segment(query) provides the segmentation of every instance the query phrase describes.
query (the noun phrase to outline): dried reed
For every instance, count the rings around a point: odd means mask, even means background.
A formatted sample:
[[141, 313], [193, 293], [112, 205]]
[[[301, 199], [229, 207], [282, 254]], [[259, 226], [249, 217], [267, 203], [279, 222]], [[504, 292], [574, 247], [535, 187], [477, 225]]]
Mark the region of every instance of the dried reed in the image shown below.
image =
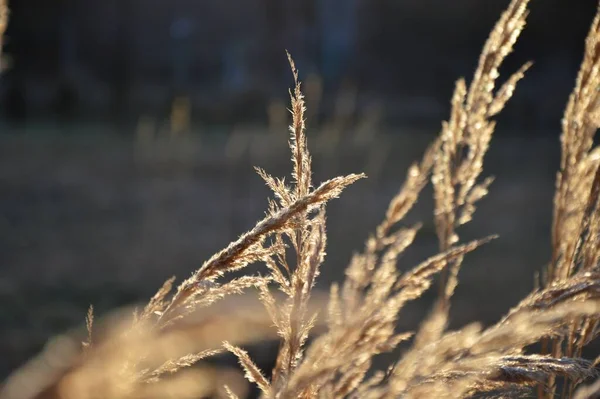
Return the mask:
[[[256, 384], [265, 398], [409, 398], [504, 397], [530, 394], [537, 387], [538, 398], [557, 396], [557, 378], [565, 379], [560, 397], [598, 398], [598, 383], [577, 389], [577, 385], [597, 376], [596, 362], [581, 359], [582, 348], [598, 336], [600, 316], [600, 149], [592, 144], [600, 119], [600, 10], [587, 37], [584, 59], [563, 119], [562, 154], [554, 201], [551, 260], [542, 283], [494, 325], [484, 328], [475, 322], [457, 331], [447, 331], [450, 301], [458, 282], [458, 273], [464, 256], [495, 237], [461, 243], [457, 229], [472, 219], [477, 203], [487, 194], [492, 178], [481, 179], [484, 158], [495, 128], [494, 118], [503, 108], [531, 63], [525, 64], [496, 90], [499, 68], [525, 27], [528, 0], [512, 0], [492, 31], [483, 49], [471, 84], [458, 80], [451, 103], [450, 117], [421, 160], [410, 167], [403, 186], [392, 199], [381, 223], [348, 265], [344, 282], [331, 286], [326, 317], [318, 321], [311, 297], [313, 287], [326, 254], [326, 204], [364, 175], [337, 177], [314, 187], [305, 127], [305, 105], [298, 73], [288, 53], [295, 84], [290, 94], [292, 120], [289, 143], [292, 163], [291, 184], [256, 169], [274, 195], [266, 217], [251, 230], [212, 257], [171, 293], [174, 279], [166, 281], [141, 312], [98, 335], [91, 306], [86, 319], [87, 334], [81, 347], [68, 339], [56, 345], [73, 356], [59, 372], [37, 367], [24, 368], [7, 382], [2, 398], [128, 398], [225, 396], [236, 399], [247, 392], [239, 383], [239, 374], [215, 374], [208, 366], [190, 367], [227, 350], [237, 357], [247, 380]], [[421, 225], [400, 226], [431, 178], [435, 203], [434, 218], [440, 251], [402, 275], [396, 268], [398, 259], [416, 238]], [[439, 300], [416, 333], [396, 331], [400, 310], [431, 287], [437, 274], [441, 274]], [[255, 287], [265, 315], [254, 322], [230, 309], [195, 325], [186, 324], [201, 310], [205, 313], [222, 305], [225, 297]], [[262, 372], [240, 345], [269, 337], [268, 329], [281, 341], [272, 372]], [[373, 370], [373, 357], [396, 349], [401, 342], [412, 340], [402, 356], [386, 370]], [[266, 264], [268, 276], [247, 276], [224, 280], [224, 275], [258, 262]], [[323, 327], [309, 346], [306, 341], [318, 322]], [[531, 352], [531, 345], [542, 342], [542, 353]], [[277, 296], [268, 286], [275, 285], [282, 295]]]

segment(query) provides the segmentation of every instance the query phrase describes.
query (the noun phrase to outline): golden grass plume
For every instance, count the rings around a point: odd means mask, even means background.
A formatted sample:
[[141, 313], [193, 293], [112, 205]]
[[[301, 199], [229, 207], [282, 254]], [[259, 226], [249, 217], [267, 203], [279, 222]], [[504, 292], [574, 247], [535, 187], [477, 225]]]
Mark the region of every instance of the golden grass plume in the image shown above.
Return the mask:
[[[598, 397], [597, 362], [581, 358], [583, 348], [598, 336], [600, 320], [600, 149], [593, 144], [600, 117], [600, 12], [596, 15], [586, 41], [584, 59], [564, 114], [561, 141], [562, 156], [556, 184], [552, 232], [552, 253], [542, 283], [495, 324], [485, 327], [475, 322], [453, 332], [447, 329], [450, 305], [464, 257], [496, 236], [461, 242], [459, 228], [473, 218], [477, 203], [487, 195], [493, 178], [482, 178], [484, 159], [495, 129], [495, 117], [504, 108], [531, 64], [527, 63], [500, 85], [499, 69], [525, 27], [529, 0], [512, 0], [491, 32], [482, 52], [471, 83], [459, 79], [452, 97], [450, 116], [421, 160], [410, 167], [403, 185], [392, 199], [382, 221], [366, 241], [364, 248], [353, 255], [342, 282], [331, 286], [326, 307], [312, 292], [327, 250], [326, 205], [364, 175], [355, 173], [313, 185], [311, 156], [308, 149], [305, 117], [306, 107], [296, 66], [288, 53], [294, 81], [290, 95], [292, 119], [289, 142], [292, 166], [290, 183], [257, 167], [257, 171], [273, 194], [264, 219], [212, 257], [174, 289], [174, 279], [168, 280], [142, 310], [98, 333], [91, 306], [86, 319], [86, 332], [83, 342], [63, 337], [41, 359], [62, 359], [59, 365], [35, 365], [16, 372], [5, 384], [2, 398], [61, 398], [244, 397], [249, 391], [241, 376], [258, 386], [264, 398], [409, 398], [506, 397], [535, 394], [540, 398], [566, 397], [585, 398]], [[431, 179], [435, 206], [433, 214], [440, 250], [404, 274], [396, 266], [403, 252], [417, 239], [421, 224], [401, 225]], [[406, 303], [420, 298], [440, 275], [439, 299], [417, 331], [396, 331], [400, 314]], [[279, 339], [279, 350], [272, 370], [260, 370], [243, 346], [263, 339]], [[230, 352], [237, 358], [244, 373], [218, 370], [204, 360]], [[385, 370], [375, 370], [373, 359], [380, 354], [392, 352], [406, 341], [405, 352]], [[232, 294], [255, 297], [254, 309], [240, 312], [223, 306]], [[240, 270], [253, 263], [264, 263], [268, 274], [226, 278], [227, 273]], [[541, 351], [531, 349], [541, 343]]]

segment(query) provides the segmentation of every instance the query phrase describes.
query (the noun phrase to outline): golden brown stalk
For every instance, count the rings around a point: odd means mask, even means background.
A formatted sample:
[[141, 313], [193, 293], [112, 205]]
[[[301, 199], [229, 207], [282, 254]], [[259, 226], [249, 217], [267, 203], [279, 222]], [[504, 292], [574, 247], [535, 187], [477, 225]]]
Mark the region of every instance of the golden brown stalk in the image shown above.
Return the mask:
[[85, 321], [86, 321], [87, 339], [82, 344], [82, 348], [83, 346], [84, 353], [90, 349], [92, 345], [92, 334], [93, 324], [94, 318], [93, 307], [91, 304], [90, 306], [87, 313]]
[[585, 273], [580, 273], [566, 280], [557, 283], [537, 292], [533, 292], [525, 298], [503, 318], [499, 323], [502, 324], [509, 322], [513, 317], [527, 311], [534, 310], [546, 310], [565, 303], [574, 302], [592, 299], [600, 299], [600, 273], [596, 272], [594, 273], [589, 272]]
[[[394, 255], [388, 256], [384, 254], [382, 263], [373, 274], [369, 288], [366, 293], [361, 293], [356, 311], [344, 313], [343, 317], [336, 315], [340, 311], [335, 309], [330, 310], [330, 320], [337, 320], [329, 325], [329, 331], [313, 342], [299, 367], [293, 375], [287, 387], [280, 395], [284, 398], [295, 398], [307, 390], [319, 392], [324, 389], [334, 392], [351, 392], [358, 389], [370, 367], [372, 359], [375, 355], [393, 350], [399, 343], [411, 337], [411, 333], [396, 333], [395, 328], [399, 312], [406, 303], [419, 297], [430, 287], [432, 278], [448, 260], [475, 249], [487, 240], [481, 240], [456, 248], [452, 248], [445, 253], [432, 257], [399, 279], [395, 269], [396, 264]], [[343, 309], [345, 302], [339, 305]]]
[[561, 168], [557, 177], [552, 237], [553, 255], [548, 277], [548, 284], [557, 279], [566, 278], [573, 270], [574, 253], [581, 233], [580, 228], [594, 172], [598, 163], [597, 151], [592, 151], [593, 139], [599, 125], [600, 95], [596, 89], [600, 83], [600, 49], [598, 45], [600, 38], [600, 13], [597, 13], [586, 40], [585, 52], [574, 89], [568, 101], [563, 120], [561, 140]]
[[[139, 322], [132, 329], [130, 320], [123, 320], [119, 322], [113, 322], [104, 338], [95, 342], [93, 347], [88, 347], [84, 357], [73, 348], [74, 338], [67, 336], [59, 337], [46, 350], [45, 354], [12, 377], [1, 393], [2, 398], [95, 398], [99, 397], [124, 398], [143, 398], [149, 396], [143, 394], [146, 384], [150, 384], [159, 391], [165, 382], [159, 376], [190, 366], [204, 356], [176, 355], [180, 351], [192, 346], [191, 337], [174, 332], [166, 335], [155, 333], [150, 324]], [[206, 391], [211, 383], [202, 379], [188, 385], [190, 392]], [[49, 364], [45, 359], [56, 359]], [[209, 352], [202, 355], [209, 355], [214, 352]]]
[[[310, 366], [314, 359], [303, 361], [301, 368], [292, 377], [290, 384], [280, 395], [284, 396], [308, 396], [317, 391], [332, 397], [344, 396], [355, 390], [364, 378], [371, 365], [370, 355], [393, 349], [399, 341], [406, 339], [407, 335], [394, 335], [393, 330], [394, 320], [402, 303], [397, 301], [391, 306], [385, 305], [397, 277], [395, 267], [398, 257], [413, 241], [420, 225], [392, 232], [392, 228], [404, 217], [417, 201], [420, 192], [427, 182], [437, 147], [436, 141], [427, 150], [420, 164], [415, 164], [411, 166], [404, 184], [389, 206], [384, 220], [378, 227], [375, 234], [368, 239], [363, 253], [355, 255], [347, 271], [343, 289], [343, 297], [339, 295], [337, 285], [333, 286], [330, 298], [329, 313], [330, 334], [345, 341], [348, 359], [343, 356], [334, 355], [337, 359], [323, 369], [311, 370]], [[362, 343], [362, 351], [356, 350], [354, 355], [363, 354], [354, 359], [350, 340], [344, 339], [346, 333], [358, 335], [367, 324], [371, 330], [379, 330], [378, 338]], [[282, 187], [282, 181], [265, 181], [271, 187]], [[356, 319], [357, 314], [367, 317], [373, 316], [372, 320], [365, 325], [364, 319]], [[330, 354], [330, 347], [323, 351], [310, 352], [319, 356]], [[279, 195], [282, 204], [285, 195]], [[334, 364], [339, 366], [337, 371]]]
[[461, 390], [463, 395], [503, 390], [519, 387], [525, 387], [533, 385], [550, 375], [559, 375], [574, 381], [580, 381], [591, 377], [596, 374], [588, 361], [568, 358], [558, 359], [536, 355], [524, 355], [520, 356], [489, 356], [485, 358], [473, 360], [470, 364], [463, 361], [462, 369], [445, 370], [438, 373], [421, 381], [415, 386], [408, 389], [406, 393], [409, 397], [413, 396], [415, 391], [426, 393], [430, 387], [443, 383], [447, 389], [456, 394], [456, 385]]
[[451, 248], [430, 258], [416, 267], [396, 282], [396, 289], [405, 289], [415, 287], [421, 287], [424, 281], [425, 281], [434, 274], [442, 270], [447, 262], [460, 257], [497, 237], [495, 236], [491, 236], [480, 240], [476, 240], [466, 244]]
[[169, 279], [165, 281], [161, 287], [144, 308], [143, 312], [141, 314], [140, 319], [147, 319], [153, 315], [161, 315], [164, 310], [168, 304], [167, 297], [171, 291], [173, 284], [175, 280], [174, 276]]
[[[597, 239], [600, 232], [600, 211], [598, 200], [600, 189], [600, 174], [599, 147], [593, 148], [594, 137], [600, 124], [600, 96], [597, 89], [600, 84], [600, 12], [597, 12], [587, 36], [584, 57], [580, 67], [575, 86], [567, 104], [562, 122], [561, 149], [561, 161], [560, 170], [557, 175], [552, 230], [552, 259], [547, 269], [545, 285], [549, 286], [560, 283], [582, 270], [589, 270], [596, 267], [600, 258], [600, 246]], [[565, 342], [545, 342], [544, 346], [549, 349], [554, 356], [572, 356], [580, 354], [584, 345], [594, 338], [598, 318], [578, 320], [571, 327], [571, 332]], [[551, 397], [555, 391], [554, 377], [550, 377], [548, 383], [550, 390], [544, 391], [540, 388], [538, 398]], [[566, 384], [563, 396], [571, 396], [574, 391], [574, 385]]]
[[304, 96], [301, 91], [301, 85], [295, 64], [289, 52], [286, 51], [292, 71], [295, 85], [293, 93], [290, 91], [291, 102], [292, 124], [290, 127], [291, 136], [289, 145], [292, 152], [293, 171], [291, 176], [295, 179], [296, 196], [299, 197], [305, 196], [309, 192], [311, 185], [311, 158], [308, 151], [305, 132], [305, 121], [304, 114], [306, 109], [304, 101]]
[[[273, 382], [277, 383], [280, 376], [287, 378], [289, 374], [293, 372], [301, 355], [300, 351], [308, 335], [311, 325], [305, 321], [305, 306], [314, 282], [314, 276], [318, 273], [318, 269], [325, 257], [325, 215], [322, 207], [318, 218], [312, 224], [306, 213], [298, 218], [296, 229], [290, 236], [296, 252], [296, 266], [291, 278], [290, 285], [292, 290], [291, 303], [291, 308], [287, 316], [286, 325], [290, 328], [284, 334], [284, 340], [276, 364], [282, 367], [275, 367]], [[294, 77], [295, 84], [294, 93], [291, 97], [292, 113], [292, 120], [290, 146], [294, 168], [292, 176], [295, 180], [295, 197], [301, 196], [311, 188], [311, 160], [306, 143], [304, 114], [305, 110], [304, 100], [294, 62], [288, 52], [288, 58]]]
[[[581, 290], [582, 280], [572, 282], [569, 287], [554, 290], [550, 289], [532, 296], [531, 300], [523, 301], [528, 304], [517, 307], [520, 311], [512, 311], [497, 324], [481, 332], [478, 326], [467, 327], [457, 332], [445, 334], [440, 340], [427, 343], [418, 350], [407, 353], [398, 365], [390, 381], [391, 391], [397, 393], [414, 389], [415, 382], [426, 380], [432, 384], [450, 375], [461, 377], [460, 387], [475, 392], [483, 392], [490, 389], [498, 390], [507, 388], [507, 384], [529, 385], [537, 380], [527, 377], [527, 372], [534, 373], [541, 379], [551, 375], [563, 375], [577, 380], [583, 373], [587, 376], [595, 373], [590, 364], [576, 359], [558, 359], [544, 357], [544, 362], [557, 366], [544, 369], [535, 356], [527, 358], [528, 365], [519, 369], [522, 381], [504, 381], [506, 384], [489, 383], [490, 375], [501, 380], [506, 377], [504, 371], [506, 356], [520, 355], [524, 348], [547, 336], [558, 337], [567, 334], [566, 326], [576, 318], [597, 314], [599, 307], [596, 278], [588, 276], [589, 285]], [[432, 391], [422, 385], [419, 392], [434, 392], [435, 387], [431, 386]], [[464, 375], [465, 369], [470, 372]], [[573, 368], [565, 367], [573, 364]], [[447, 388], [453, 392], [448, 384]]]
[[284, 337], [277, 362], [274, 372], [274, 382], [277, 382], [280, 377], [286, 379], [296, 367], [301, 355], [302, 348], [312, 327], [313, 321], [306, 319], [306, 305], [320, 265], [324, 259], [325, 239], [324, 211], [321, 211], [317, 221], [311, 229], [311, 234], [304, 242], [304, 237], [298, 241], [304, 249], [300, 251], [300, 261], [293, 273], [291, 281], [291, 294], [287, 311], [283, 311], [285, 319], [283, 333]]
[[582, 359], [563, 358], [557, 359], [547, 356], [533, 355], [526, 355], [522, 356], [511, 356], [502, 358], [497, 366], [498, 368], [497, 372], [491, 374], [488, 378], [493, 381], [497, 381], [520, 384], [528, 384], [538, 382], [543, 380], [549, 375], [563, 376], [571, 380], [582, 381], [596, 375], [592, 363], [586, 360]]
[[237, 240], [231, 243], [227, 248], [216, 254], [189, 278], [183, 282], [161, 316], [163, 323], [169, 320], [164, 316], [187, 304], [196, 297], [206, 292], [210, 286], [209, 283], [225, 273], [243, 268], [250, 263], [261, 261], [272, 255], [273, 251], [268, 248], [264, 248], [262, 244], [265, 237], [279, 230], [287, 228], [294, 217], [301, 213], [310, 211], [316, 207], [338, 196], [345, 187], [365, 176], [352, 174], [345, 177], [339, 177], [326, 181], [313, 191], [307, 195], [294, 201], [289, 207], [283, 208], [259, 222], [252, 230], [244, 234]]
[[[262, 248], [262, 239], [268, 234], [272, 234], [274, 243], [265, 250], [265, 254], [259, 259], [265, 262], [271, 273], [270, 279], [278, 284], [281, 291], [288, 297], [284, 304], [278, 306], [274, 297], [265, 285], [260, 285], [260, 299], [271, 318], [281, 338], [280, 348], [272, 374], [272, 380], [267, 391], [264, 381], [259, 384], [265, 393], [277, 396], [284, 389], [302, 357], [303, 346], [316, 319], [316, 315], [308, 315], [308, 305], [315, 280], [319, 273], [319, 268], [325, 257], [326, 238], [324, 205], [326, 201], [338, 195], [344, 187], [365, 176], [355, 175], [329, 180], [313, 191], [311, 179], [311, 160], [306, 141], [304, 113], [305, 106], [297, 71], [290, 55], [288, 54], [295, 85], [294, 90], [290, 92], [292, 120], [289, 144], [292, 155], [292, 187], [286, 186], [283, 180], [274, 178], [261, 169], [256, 170], [274, 194], [276, 201], [270, 201], [269, 219], [282, 219], [281, 214], [286, 213], [285, 219], [279, 225], [265, 233], [259, 232], [261, 241], [255, 241]], [[205, 281], [220, 273], [223, 263], [228, 271], [238, 267], [234, 263], [237, 255], [233, 256], [226, 254], [224, 260], [212, 260], [207, 263], [192, 277], [190, 285], [196, 280]], [[285, 254], [286, 243], [290, 243], [296, 253], [295, 264], [291, 268]], [[244, 247], [243, 238], [222, 252], [239, 253], [238, 247]], [[303, 200], [308, 204], [300, 207], [296, 204]], [[315, 216], [312, 211], [319, 209]], [[304, 200], [314, 197], [311, 201]]]
[[[326, 238], [325, 225], [325, 210], [322, 206], [317, 215], [311, 218], [308, 211], [299, 214], [294, 218], [292, 227], [283, 231], [276, 237], [279, 243], [284, 243], [284, 235], [291, 242], [296, 255], [296, 263], [294, 267], [289, 266], [283, 250], [278, 253], [277, 262], [267, 262], [274, 280], [278, 282], [282, 291], [290, 297], [280, 311], [275, 308], [274, 301], [267, 291], [262, 290], [261, 297], [272, 318], [282, 338], [279, 352], [273, 372], [272, 383], [276, 393], [286, 385], [289, 377], [295, 369], [302, 355], [302, 349], [314, 322], [314, 316], [307, 316], [307, 305], [316, 278], [319, 273], [319, 268], [325, 257]], [[293, 171], [292, 170], [293, 187], [288, 189], [281, 180], [276, 180], [260, 169], [259, 173], [279, 200], [279, 205], [273, 202], [271, 206], [272, 212], [281, 207], [285, 207], [292, 200], [306, 195], [311, 190], [311, 160], [306, 141], [304, 113], [305, 106], [297, 71], [294, 63], [288, 52], [288, 57], [294, 78], [294, 91], [290, 92], [292, 120], [289, 144], [292, 155]], [[288, 278], [283, 275], [281, 268], [287, 271]]]
[[224, 342], [223, 345], [227, 350], [234, 354], [238, 358], [240, 365], [244, 368], [246, 377], [250, 382], [256, 383], [259, 388], [266, 394], [270, 394], [270, 384], [266, 378], [258, 368], [252, 361], [248, 355], [247, 352], [238, 347], [232, 345], [227, 342]]
[[[494, 94], [499, 67], [510, 52], [524, 27], [527, 14], [528, 0], [513, 0], [496, 24], [483, 48], [473, 80], [468, 89], [464, 80], [458, 80], [452, 100], [452, 109], [449, 121], [444, 123], [440, 138], [440, 150], [436, 159], [432, 180], [435, 194], [435, 222], [441, 250], [445, 250], [458, 241], [457, 227], [471, 220], [477, 202], [486, 194], [492, 179], [489, 178], [480, 183], [476, 183], [482, 171], [484, 155], [487, 151], [496, 124], [491, 118], [501, 110], [513, 93], [516, 84], [531, 64], [526, 64], [518, 71]], [[446, 314], [449, 302], [457, 283], [457, 274], [463, 259], [457, 258], [442, 277], [440, 296], [439, 311]]]
[[229, 399], [239, 399], [239, 397], [228, 387], [230, 386], [224, 385], [224, 389]]
[[[427, 183], [434, 161], [435, 154], [438, 150], [438, 141], [436, 140], [427, 149], [420, 163], [411, 165], [408, 171], [405, 181], [397, 194], [393, 197], [388, 206], [384, 220], [377, 226], [375, 234], [370, 236], [365, 243], [365, 247], [362, 253], [354, 255], [350, 264], [346, 270], [346, 277], [342, 290], [342, 298], [332, 298], [332, 300], [343, 300], [343, 314], [350, 315], [357, 311], [362, 301], [363, 291], [373, 282], [374, 274], [384, 263], [389, 267], [395, 267], [396, 262], [400, 256], [412, 243], [421, 225], [417, 224], [410, 228], [402, 228], [392, 233], [392, 228], [404, 218], [416, 203], [421, 192]], [[342, 308], [341, 304], [334, 311], [342, 315]], [[381, 258], [385, 250], [385, 259]]]
[[191, 307], [195, 309], [209, 306], [219, 300], [231, 295], [240, 295], [244, 293], [245, 289], [253, 287], [256, 288], [265, 287], [271, 281], [267, 278], [258, 276], [244, 276], [232, 280], [221, 285], [209, 288], [204, 292], [202, 296], [191, 302]]
[[[173, 392], [187, 387], [192, 392], [201, 392], [196, 397], [210, 397], [226, 382], [240, 397], [245, 397], [244, 390], [240, 388], [240, 380], [229, 372], [217, 371], [201, 362], [206, 358], [222, 353], [222, 341], [226, 340], [233, 345], [245, 345], [278, 338], [270, 320], [255, 295], [247, 295], [241, 298], [229, 298], [187, 315], [185, 319], [167, 329], [157, 330], [152, 320], [138, 319], [133, 326], [130, 309], [125, 310], [112, 317], [94, 319], [94, 343], [84, 354], [79, 351], [80, 334], [66, 334], [51, 341], [42, 354], [11, 376], [0, 390], [0, 398], [5, 399], [112, 397], [138, 399], [142, 398], [171, 397], [157, 394], [147, 396], [146, 392], [152, 393], [152, 389], [177, 389]], [[323, 307], [325, 298], [318, 298], [310, 305], [309, 312]], [[181, 381], [177, 378], [189, 368], [195, 370]], [[182, 387], [172, 386], [173, 381], [178, 381]], [[120, 394], [110, 396], [110, 391]], [[132, 392], [124, 392], [125, 387]], [[54, 359], [51, 363], [45, 359]]]
[[[483, 169], [483, 160], [495, 128], [495, 122], [491, 119], [500, 112], [512, 95], [517, 84], [531, 64], [527, 63], [508, 79], [506, 83], [495, 94], [496, 81], [499, 75], [498, 69], [513, 47], [525, 25], [528, 0], [513, 0], [496, 24], [483, 48], [473, 80], [468, 88], [464, 79], [458, 80], [451, 102], [451, 113], [449, 121], [443, 123], [443, 127], [439, 137], [439, 144], [434, 163], [432, 181], [434, 189], [435, 209], [434, 215], [440, 250], [445, 251], [460, 240], [455, 229], [471, 220], [476, 208], [476, 203], [488, 193], [488, 188], [494, 179], [488, 177], [478, 184], [478, 179]], [[415, 344], [419, 345], [432, 339], [436, 339], [446, 328], [451, 298], [458, 283], [457, 275], [463, 260], [461, 256], [450, 262], [442, 272], [440, 287], [439, 301], [418, 332]]]
[[375, 242], [371, 241], [367, 243], [367, 250], [371, 252], [375, 250], [381, 250], [383, 246], [383, 242], [394, 225], [401, 221], [412, 208], [417, 201], [422, 190], [427, 183], [431, 171], [435, 161], [436, 154], [439, 149], [439, 141], [435, 140], [427, 149], [420, 163], [414, 163], [409, 167], [405, 181], [397, 194], [391, 201], [386, 212], [386, 217], [376, 229]]
[[439, 340], [430, 342], [418, 349], [406, 353], [391, 373], [384, 397], [397, 397], [417, 388], [420, 393], [428, 391], [428, 384], [433, 391], [439, 381], [446, 381], [448, 390], [456, 394], [451, 382], [459, 381], [460, 389], [467, 389], [462, 394], [509, 388], [514, 384], [530, 385], [550, 375], [564, 375], [576, 380], [596, 374], [590, 362], [570, 358], [558, 359], [552, 357], [535, 355], [523, 355], [524, 348], [538, 341], [545, 336], [558, 336], [567, 332], [563, 327], [575, 318], [597, 313], [600, 308], [600, 302], [596, 299], [582, 298], [576, 301], [568, 301], [554, 307], [525, 309], [520, 313], [504, 319], [497, 324], [485, 330], [476, 324], [465, 327], [458, 331], [444, 333]]
[[195, 364], [201, 360], [222, 353], [221, 349], [217, 349], [213, 350], [206, 350], [193, 354], [189, 354], [182, 356], [177, 359], [170, 359], [151, 372], [144, 378], [145, 382], [157, 382], [166, 374], [172, 374], [180, 370], [180, 369], [189, 367]]

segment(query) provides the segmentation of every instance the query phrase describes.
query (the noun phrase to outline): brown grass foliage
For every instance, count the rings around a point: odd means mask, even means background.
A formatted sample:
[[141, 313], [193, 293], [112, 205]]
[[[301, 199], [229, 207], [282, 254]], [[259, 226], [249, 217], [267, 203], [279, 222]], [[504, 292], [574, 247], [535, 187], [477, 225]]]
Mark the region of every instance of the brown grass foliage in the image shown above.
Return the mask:
[[[249, 392], [241, 373], [211, 365], [203, 360], [229, 351], [238, 358], [245, 379], [257, 385], [265, 398], [412, 398], [505, 397], [536, 394], [538, 398], [567, 397], [586, 398], [599, 397], [596, 362], [582, 359], [582, 349], [598, 336], [600, 317], [600, 149], [592, 144], [600, 121], [600, 13], [596, 15], [587, 38], [583, 62], [564, 114], [561, 139], [562, 155], [554, 201], [551, 259], [536, 288], [494, 325], [484, 328], [476, 322], [454, 332], [447, 329], [451, 299], [458, 282], [458, 272], [465, 256], [491, 240], [492, 236], [469, 242], [460, 242], [460, 227], [472, 219], [478, 202], [487, 194], [492, 178], [482, 178], [483, 161], [495, 128], [494, 117], [504, 108], [530, 64], [526, 64], [499, 86], [498, 71], [526, 24], [528, 0], [512, 0], [485, 43], [473, 80], [468, 84], [462, 79], [457, 81], [448, 120], [421, 160], [410, 167], [403, 185], [390, 203], [382, 221], [366, 242], [363, 250], [354, 254], [342, 283], [332, 285], [328, 299], [311, 293], [326, 254], [326, 205], [350, 185], [365, 176], [358, 174], [334, 178], [318, 185], [313, 183], [305, 126], [305, 103], [294, 62], [289, 58], [295, 82], [291, 95], [290, 146], [292, 167], [290, 182], [256, 169], [273, 193], [265, 219], [203, 264], [175, 289], [173, 278], [167, 281], [145, 307], [130, 317], [119, 316], [95, 326], [91, 307], [86, 319], [87, 333], [82, 339], [65, 336], [54, 339], [42, 355], [17, 372], [4, 384], [4, 398], [147, 398], [242, 397]], [[401, 224], [430, 180], [433, 186], [435, 204], [434, 217], [440, 251], [402, 275], [397, 269], [398, 259], [417, 237], [420, 225], [405, 226]], [[416, 332], [397, 331], [398, 317], [404, 306], [428, 290], [440, 274], [439, 299]], [[266, 375], [241, 346], [266, 339], [278, 339], [280, 343], [274, 369]], [[375, 370], [373, 360], [377, 355], [394, 351], [402, 341], [407, 348], [387, 370]], [[227, 279], [226, 275], [256, 262], [266, 265], [267, 275], [250, 275]], [[227, 300], [232, 294], [243, 295], [241, 301]], [[316, 317], [320, 308], [325, 317]]]

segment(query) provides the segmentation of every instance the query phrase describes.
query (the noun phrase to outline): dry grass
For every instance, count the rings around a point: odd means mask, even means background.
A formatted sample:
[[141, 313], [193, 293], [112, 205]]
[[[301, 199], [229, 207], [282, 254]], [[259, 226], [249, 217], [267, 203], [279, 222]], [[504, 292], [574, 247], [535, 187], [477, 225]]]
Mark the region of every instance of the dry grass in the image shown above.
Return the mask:
[[[364, 175], [347, 175], [314, 185], [305, 129], [305, 103], [294, 62], [289, 58], [295, 82], [291, 95], [290, 147], [292, 164], [291, 182], [276, 178], [261, 169], [256, 169], [274, 195], [265, 218], [202, 265], [175, 289], [170, 278], [142, 310], [95, 324], [91, 306], [88, 313], [84, 338], [58, 337], [41, 356], [15, 374], [5, 383], [2, 398], [150, 398], [243, 397], [248, 391], [240, 371], [216, 369], [203, 360], [229, 351], [237, 357], [247, 381], [257, 384], [264, 398], [402, 398], [511, 397], [518, 396], [594, 398], [600, 395], [598, 382], [578, 389], [579, 384], [591, 382], [597, 375], [596, 361], [582, 359], [582, 348], [597, 337], [600, 318], [600, 150], [592, 144], [600, 119], [600, 11], [595, 17], [586, 44], [584, 59], [563, 119], [562, 156], [554, 201], [551, 259], [538, 286], [494, 325], [484, 328], [476, 322], [454, 332], [447, 329], [451, 299], [458, 282], [458, 272], [465, 256], [495, 237], [461, 243], [459, 229], [473, 218], [478, 201], [487, 195], [492, 178], [481, 178], [484, 158], [495, 128], [494, 118], [503, 108], [531, 64], [527, 63], [497, 88], [498, 70], [525, 26], [528, 0], [512, 0], [485, 43], [472, 83], [458, 80], [452, 100], [450, 117], [421, 160], [410, 167], [403, 186], [392, 200], [381, 223], [367, 240], [363, 250], [354, 254], [343, 282], [332, 286], [327, 302], [311, 293], [326, 253], [326, 204]], [[403, 275], [397, 271], [398, 259], [417, 237], [420, 225], [400, 226], [431, 179], [435, 202], [434, 216], [440, 251]], [[439, 299], [416, 333], [395, 330], [401, 309], [431, 287], [437, 274], [440, 278]], [[262, 372], [241, 345], [277, 337], [280, 343], [275, 365], [269, 373]], [[392, 352], [403, 342], [408, 343], [404, 352], [387, 370], [374, 370], [373, 359], [379, 354]], [[255, 263], [265, 263], [267, 274], [225, 279], [226, 274]], [[245, 295], [228, 307], [227, 297], [233, 294]], [[541, 353], [530, 349], [541, 342]], [[316, 338], [308, 345], [311, 333]], [[325, 317], [316, 317], [319, 309]]]

